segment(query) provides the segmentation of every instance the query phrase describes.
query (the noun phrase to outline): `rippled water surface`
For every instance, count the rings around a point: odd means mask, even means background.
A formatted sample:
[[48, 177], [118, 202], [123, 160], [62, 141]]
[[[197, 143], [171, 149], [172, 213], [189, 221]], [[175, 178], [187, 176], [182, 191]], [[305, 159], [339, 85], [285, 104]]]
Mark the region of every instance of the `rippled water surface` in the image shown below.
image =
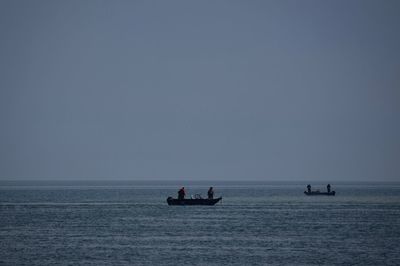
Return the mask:
[[[141, 183], [74, 184], [39, 184], [19, 185], [3, 183], [0, 189], [0, 265], [219, 265], [400, 265], [400, 186], [395, 184], [334, 184], [333, 188], [338, 194], [334, 197], [308, 197], [303, 194], [305, 184], [277, 183], [238, 183], [230, 182], [215, 184], [216, 195], [224, 197], [222, 202], [214, 206], [167, 206], [166, 199], [169, 195], [175, 196], [180, 184]], [[206, 193], [208, 183], [187, 183], [188, 194]]]

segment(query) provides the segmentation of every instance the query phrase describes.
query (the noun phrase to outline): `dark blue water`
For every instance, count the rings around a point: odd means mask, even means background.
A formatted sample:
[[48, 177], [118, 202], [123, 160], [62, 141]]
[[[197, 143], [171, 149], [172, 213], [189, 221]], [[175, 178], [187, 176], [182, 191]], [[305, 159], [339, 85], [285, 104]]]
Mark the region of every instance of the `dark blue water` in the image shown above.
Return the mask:
[[[303, 194], [305, 184], [283, 183], [247, 183], [222, 182], [214, 185], [217, 196], [222, 195], [224, 200], [216, 206], [168, 206], [165, 199], [170, 195], [175, 196], [180, 184], [135, 182], [81, 183], [32, 183], [25, 186], [3, 182], [0, 188], [0, 265], [219, 265], [400, 265], [400, 186], [395, 184], [332, 184], [337, 193], [336, 197], [308, 197]], [[205, 196], [208, 183], [190, 183], [186, 185], [189, 194], [201, 193]]]

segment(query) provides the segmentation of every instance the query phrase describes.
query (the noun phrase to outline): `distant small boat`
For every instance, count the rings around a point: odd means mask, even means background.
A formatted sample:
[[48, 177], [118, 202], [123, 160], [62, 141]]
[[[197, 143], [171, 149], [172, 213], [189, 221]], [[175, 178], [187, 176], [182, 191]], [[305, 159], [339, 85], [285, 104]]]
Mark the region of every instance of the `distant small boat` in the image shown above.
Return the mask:
[[182, 199], [184, 200], [177, 199], [170, 197], [168, 197], [167, 200], [168, 205], [214, 205], [221, 200], [222, 200], [222, 197], [217, 198], [213, 199], [205, 199], [201, 198], [189, 199]]
[[335, 191], [327, 192], [314, 191], [308, 192], [309, 191], [304, 191], [304, 194], [308, 196], [316, 196], [320, 195], [331, 196], [335, 196]]

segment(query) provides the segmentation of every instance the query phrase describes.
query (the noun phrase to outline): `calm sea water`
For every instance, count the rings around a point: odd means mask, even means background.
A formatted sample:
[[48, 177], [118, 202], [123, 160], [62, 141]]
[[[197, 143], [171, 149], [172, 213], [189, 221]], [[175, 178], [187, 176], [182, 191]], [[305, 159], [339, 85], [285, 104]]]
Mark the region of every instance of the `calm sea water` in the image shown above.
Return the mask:
[[[0, 188], [0, 265], [244, 265], [400, 265], [400, 184], [332, 184], [337, 193], [336, 197], [308, 197], [303, 194], [306, 184], [286, 183], [253, 183], [225, 182], [213, 183], [216, 195], [224, 198], [217, 206], [168, 206], [165, 199], [170, 195], [175, 197], [180, 184], [151, 182], [100, 182], [26, 183], [2, 182]], [[206, 193], [209, 182], [186, 183], [188, 194]], [[317, 186], [324, 191], [324, 185]]]

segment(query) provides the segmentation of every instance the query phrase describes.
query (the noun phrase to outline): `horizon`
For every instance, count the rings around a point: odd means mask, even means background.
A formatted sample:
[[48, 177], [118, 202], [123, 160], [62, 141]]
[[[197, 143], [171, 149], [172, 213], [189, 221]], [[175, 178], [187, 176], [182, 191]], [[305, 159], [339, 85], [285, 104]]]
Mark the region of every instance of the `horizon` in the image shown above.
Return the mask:
[[387, 180], [383, 181], [375, 180], [335, 180], [331, 182], [329, 180], [313, 179], [307, 179], [277, 180], [279, 179], [271, 180], [249, 179], [32, 179], [2, 179], [0, 181], [0, 185], [9, 184], [21, 184], [25, 183], [29, 184], [42, 183], [86, 183], [88, 184], [97, 182], [106, 184], [109, 183], [124, 183], [128, 184], [130, 183], [134, 184], [147, 183], [151, 184], [160, 183], [160, 184], [167, 183], [175, 183], [173, 184], [182, 183], [199, 183], [197, 184], [206, 183], [214, 184], [225, 183], [257, 183], [264, 184], [282, 183], [280, 184], [289, 183], [296, 183], [305, 185], [309, 183], [320, 184], [390, 184], [400, 184], [400, 181], [394, 180]]

